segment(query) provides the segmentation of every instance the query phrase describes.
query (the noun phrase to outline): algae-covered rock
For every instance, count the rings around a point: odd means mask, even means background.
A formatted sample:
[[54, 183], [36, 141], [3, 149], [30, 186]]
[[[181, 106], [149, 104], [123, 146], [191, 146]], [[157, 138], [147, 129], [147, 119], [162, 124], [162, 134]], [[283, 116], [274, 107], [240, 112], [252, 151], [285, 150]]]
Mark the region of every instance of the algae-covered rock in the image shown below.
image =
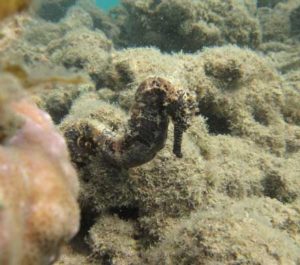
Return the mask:
[[93, 89], [87, 84], [87, 85], [76, 86], [72, 85], [63, 86], [61, 85], [55, 85], [52, 90], [47, 93], [42, 93], [38, 100], [39, 107], [47, 111], [51, 116], [55, 124], [59, 124], [66, 115], [68, 114], [74, 100], [83, 92], [89, 91]]
[[299, 6], [292, 10], [290, 14], [291, 31], [291, 33], [294, 35], [298, 35], [299, 37], [300, 32], [299, 27], [300, 29], [300, 4]]
[[134, 238], [135, 231], [134, 226], [130, 221], [122, 220], [115, 216], [104, 216], [91, 228], [89, 232], [89, 236], [88, 240], [93, 252], [93, 259], [100, 261], [102, 263], [107, 263], [116, 265], [121, 264], [138, 264], [141, 262], [138, 255], [138, 247], [137, 242]]
[[[64, 252], [58, 264], [196, 264], [299, 264], [299, 209], [300, 187], [299, 170], [300, 132], [300, 72], [297, 21], [298, 0], [280, 1], [185, 1], [172, 0], [158, 1], [125, 1], [108, 15], [97, 9], [94, 4], [79, 0], [77, 5], [65, 9], [59, 15], [59, 23], [33, 18], [22, 26], [22, 37], [7, 49], [2, 58], [14, 59], [17, 54], [23, 59], [27, 75], [44, 64], [65, 74], [64, 66], [71, 71], [91, 76], [92, 81], [84, 84], [64, 83], [47, 84], [48, 89], [35, 93], [35, 99], [42, 108], [49, 112], [66, 139], [73, 163], [76, 167], [80, 180], [79, 202], [82, 210], [81, 232]], [[148, 128], [126, 145], [120, 144], [136, 119], [144, 117], [139, 111], [155, 98], [149, 94], [139, 106], [141, 91], [150, 79], [159, 87], [162, 83], [169, 84], [165, 87], [185, 92], [180, 102], [193, 101], [194, 111], [188, 111], [193, 117], [182, 139], [174, 134], [175, 129], [171, 122], [168, 129], [163, 130], [163, 144], [152, 152], [153, 123], [160, 124], [162, 116], [147, 120]], [[160, 103], [147, 109], [148, 114], [173, 110]], [[15, 121], [3, 135], [2, 139], [14, 134], [22, 124]], [[146, 149], [136, 149], [130, 161], [123, 159], [134, 143]], [[173, 144], [182, 141], [182, 159], [173, 154]], [[145, 47], [151, 45], [161, 49]], [[184, 52], [165, 53], [179, 50]], [[129, 45], [134, 47], [120, 49]]]
[[[202, 54], [204, 61], [203, 67], [206, 78], [208, 78], [207, 88], [200, 92], [205, 94], [200, 100], [200, 109], [207, 118], [213, 133], [223, 133], [250, 138], [255, 142], [267, 148], [271, 151], [279, 153], [284, 152], [285, 146], [283, 129], [284, 127], [284, 121], [280, 114], [280, 108], [283, 104], [283, 96], [280, 87], [281, 83], [279, 78], [268, 62], [251, 52], [232, 47], [226, 47], [212, 50], [208, 50]], [[223, 126], [222, 130], [219, 132], [218, 126]], [[209, 118], [211, 112], [214, 116]]]
[[109, 40], [101, 30], [92, 31], [93, 23], [89, 14], [79, 7], [72, 7], [68, 12], [66, 17], [63, 19], [58, 24], [41, 20], [31, 20], [26, 23], [23, 28], [24, 33], [22, 40], [18, 40], [9, 47], [9, 52], [4, 54], [5, 61], [10, 60], [12, 56], [14, 60], [20, 61], [24, 61], [31, 67], [36, 67], [36, 65], [46, 65], [50, 68], [55, 69], [60, 66], [85, 74], [87, 73], [96, 84], [97, 88], [105, 86], [108, 83], [114, 82], [114, 80], [110, 81], [107, 77], [108, 73], [115, 71], [110, 64], [111, 54], [113, 47], [111, 40]]
[[[112, 63], [116, 65], [120, 62], [124, 63], [134, 81], [120, 90], [106, 89], [80, 97], [74, 102], [69, 116], [64, 121], [61, 128], [68, 140], [74, 163], [78, 165], [82, 181], [81, 203], [83, 207], [92, 206], [94, 210], [100, 213], [107, 210], [120, 215], [124, 214], [132, 217], [136, 223], [142, 244], [146, 246], [159, 242], [165, 238], [165, 234], [179, 216], [187, 216], [198, 208], [215, 201], [213, 190], [234, 200], [246, 198], [250, 196], [270, 197], [285, 203], [294, 203], [299, 197], [300, 184], [297, 178], [297, 157], [299, 137], [297, 122], [298, 104], [291, 105], [289, 93], [296, 99], [297, 95], [280, 77], [269, 61], [251, 51], [232, 46], [220, 48], [212, 48], [193, 56], [178, 54], [169, 55], [160, 53], [154, 49], [128, 49], [114, 54]], [[111, 129], [116, 133], [121, 130], [127, 115], [113, 104], [117, 101], [127, 112], [132, 105], [137, 84], [152, 73], [162, 75], [176, 85], [180, 84], [196, 94], [199, 105], [200, 117], [196, 118], [184, 139], [184, 159], [172, 159], [171, 150], [172, 135], [167, 141], [166, 148], [147, 164], [127, 171], [112, 169], [107, 165], [103, 154], [94, 151], [92, 142], [83, 124], [91, 123], [101, 129]]]
[[221, 45], [227, 43], [237, 44], [242, 46], [257, 47], [260, 42], [260, 30], [258, 22], [250, 13], [246, 5], [239, 1], [187, 1], [183, 2], [178, 0], [158, 1], [149, 0], [147, 1], [137, 1], [125, 0], [123, 5], [127, 13], [125, 20], [121, 12], [122, 24], [120, 22], [121, 32], [120, 37], [131, 46], [134, 45], [143, 46], [153, 45], [165, 51], [174, 51], [183, 50], [189, 52], [193, 52], [201, 49], [206, 46]]
[[297, 28], [298, 22], [297, 9], [299, 6], [299, 0], [288, 0], [278, 4], [273, 8], [267, 7], [263, 7], [258, 9], [258, 15], [262, 29], [263, 41], [266, 42], [271, 41], [288, 42], [289, 36], [295, 36], [299, 35]]
[[69, 7], [75, 4], [77, 0], [43, 0], [39, 5], [38, 10], [37, 8], [36, 12], [38, 15], [46, 20], [53, 21], [59, 21], [66, 13]]
[[156, 247], [151, 249], [143, 255], [145, 264], [192, 264], [260, 264], [291, 264], [299, 262], [299, 237], [294, 234], [299, 228], [299, 213], [291, 207], [286, 208], [281, 204], [272, 200], [255, 198], [233, 203], [224, 200], [223, 204], [227, 208], [226, 212], [214, 207], [194, 214], [187, 220], [180, 221], [167, 232], [166, 239]]
[[[286, 142], [289, 137], [284, 133], [285, 119], [280, 113], [291, 104], [286, 104], [285, 95], [292, 93], [293, 89], [282, 90], [282, 81], [270, 61], [249, 50], [242, 49], [235, 46], [225, 46], [221, 48], [210, 48], [199, 54], [191, 56], [175, 55], [163, 55], [153, 49], [129, 49], [115, 54], [113, 62], [126, 62], [134, 80], [142, 80], [151, 74], [164, 76], [175, 84], [179, 84], [198, 94], [199, 110], [202, 115], [207, 118], [207, 124], [211, 134], [227, 134], [247, 138], [266, 148], [270, 151], [282, 155], [286, 149]], [[133, 90], [129, 87], [125, 90], [120, 92], [120, 101], [124, 102], [124, 96]], [[296, 110], [300, 108], [294, 104]]]
[[110, 56], [108, 52], [112, 47], [111, 41], [107, 39], [101, 31], [97, 32], [90, 31], [86, 29], [77, 29], [79, 30], [74, 30], [66, 34], [61, 40], [57, 42], [52, 44], [50, 56], [52, 61], [62, 64], [68, 68], [84, 69], [90, 76], [95, 83], [97, 87], [102, 87], [105, 80], [106, 73], [110, 68]]
[[279, 3], [283, 3], [288, 1], [286, 0], [258, 0], [257, 2], [257, 6], [260, 7], [268, 7], [272, 8], [278, 4]]
[[120, 35], [120, 30], [118, 26], [113, 20], [111, 16], [104, 11], [99, 8], [94, 1], [78, 0], [77, 2], [77, 6], [81, 8], [87, 12], [91, 17], [93, 22], [94, 28], [96, 28], [104, 32], [108, 38], [113, 40], [114, 41], [118, 41], [119, 33]]

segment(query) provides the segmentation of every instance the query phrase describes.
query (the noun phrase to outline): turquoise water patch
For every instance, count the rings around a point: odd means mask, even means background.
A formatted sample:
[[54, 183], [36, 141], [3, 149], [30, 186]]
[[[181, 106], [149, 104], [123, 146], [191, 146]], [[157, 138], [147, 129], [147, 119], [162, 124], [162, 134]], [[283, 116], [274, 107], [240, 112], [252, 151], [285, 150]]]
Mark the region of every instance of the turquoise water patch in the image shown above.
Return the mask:
[[116, 6], [120, 3], [120, 0], [96, 0], [97, 6], [98, 6], [102, 9], [107, 11], [108, 10]]

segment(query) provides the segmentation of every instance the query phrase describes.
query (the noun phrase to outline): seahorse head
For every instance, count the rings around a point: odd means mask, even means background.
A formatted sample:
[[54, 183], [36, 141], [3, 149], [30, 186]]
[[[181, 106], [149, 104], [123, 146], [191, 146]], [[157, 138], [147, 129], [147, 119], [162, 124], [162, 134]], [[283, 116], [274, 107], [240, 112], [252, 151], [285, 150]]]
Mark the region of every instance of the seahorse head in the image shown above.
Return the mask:
[[177, 93], [176, 99], [169, 103], [167, 107], [167, 111], [171, 118], [175, 126], [176, 125], [180, 125], [184, 132], [191, 124], [191, 120], [196, 114], [198, 110], [198, 105], [195, 98], [192, 94], [187, 91], [180, 89], [181, 90], [177, 90], [176, 95]]
[[167, 107], [167, 111], [171, 118], [173, 122], [174, 126], [174, 134], [173, 153], [178, 157], [182, 157], [181, 148], [183, 133], [190, 127], [192, 118], [195, 116], [198, 111], [198, 109], [195, 98], [191, 94], [183, 90], [179, 90], [175, 92], [177, 95], [176, 100], [172, 101]]

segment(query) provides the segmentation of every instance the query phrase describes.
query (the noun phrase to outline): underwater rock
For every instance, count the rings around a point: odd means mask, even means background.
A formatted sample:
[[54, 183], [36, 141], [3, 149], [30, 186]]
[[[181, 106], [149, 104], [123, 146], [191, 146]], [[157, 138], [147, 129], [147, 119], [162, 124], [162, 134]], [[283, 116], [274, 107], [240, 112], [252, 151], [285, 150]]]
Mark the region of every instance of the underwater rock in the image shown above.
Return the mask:
[[89, 13], [87, 12], [83, 9], [76, 5], [68, 9], [68, 10], [64, 18], [59, 23], [62, 28], [66, 28], [66, 31], [68, 31], [76, 29], [83, 27], [85, 27], [91, 30], [94, 26], [93, 20]]
[[248, 199], [233, 203], [225, 200], [222, 203], [226, 210], [222, 210], [217, 207], [211, 207], [206, 210], [192, 214], [189, 219], [180, 221], [167, 232], [166, 239], [156, 246], [143, 253], [143, 258], [144, 264], [180, 265], [185, 264], [197, 265], [230, 264], [291, 264], [299, 262], [299, 236], [295, 236], [299, 230], [299, 213], [296, 208], [290, 207], [287, 208], [280, 203], [270, 199], [255, 198], [253, 199]]
[[[220, 48], [210, 48], [201, 53], [194, 55], [172, 54], [161, 54], [158, 50], [149, 48], [128, 49], [114, 53], [112, 64], [124, 63], [135, 82], [130, 83], [122, 90], [106, 89], [84, 94], [74, 101], [70, 113], [61, 125], [61, 130], [65, 133], [73, 160], [76, 164], [80, 173], [82, 187], [80, 201], [83, 208], [90, 207], [99, 213], [108, 211], [120, 215], [120, 209], [132, 217], [136, 224], [140, 240], [144, 246], [152, 245], [163, 240], [168, 229], [178, 217], [185, 216], [205, 205], [210, 205], [214, 200], [214, 190], [236, 201], [251, 196], [270, 197], [287, 204], [295, 202], [299, 197], [300, 183], [292, 172], [297, 172], [297, 155], [299, 151], [299, 130], [297, 123], [299, 106], [296, 93], [282, 81], [270, 62], [252, 51], [239, 48], [234, 45]], [[128, 117], [114, 102], [122, 102], [121, 106], [127, 111], [132, 107], [139, 82], [151, 74], [158, 75], [159, 73], [176, 85], [184, 88], [197, 95], [201, 117], [194, 120], [184, 139], [184, 157], [180, 159], [172, 159], [172, 135], [167, 139], [166, 147], [157, 154], [155, 158], [146, 164], [126, 171], [121, 171], [110, 166], [105, 160], [103, 153], [94, 151], [96, 147], [84, 125], [90, 124], [100, 132], [106, 128], [111, 128], [113, 134], [125, 133], [121, 126]], [[294, 106], [288, 103], [294, 96], [295, 100]]]
[[258, 0], [257, 2], [257, 6], [260, 7], [267, 7], [271, 8], [275, 7], [278, 3], [284, 3], [288, 1], [286, 0]]
[[258, 8], [258, 14], [257, 12], [259, 18], [262, 31], [263, 42], [276, 41], [283, 43], [289, 43], [290, 36], [297, 36], [299, 33], [296, 28], [297, 28], [297, 8], [299, 5], [299, 0], [289, 0], [276, 5], [274, 8], [270, 8], [266, 7]]
[[[112, 12], [109, 19], [91, 5], [85, 8], [85, 1], [79, 1], [79, 5], [69, 8], [65, 16], [57, 23], [48, 22], [34, 18], [22, 28], [23, 34], [5, 53], [5, 57], [14, 59], [16, 54], [21, 55], [28, 70], [42, 62], [56, 70], [58, 64], [73, 69], [78, 73], [88, 74], [94, 81], [87, 84], [73, 84], [67, 83], [50, 85], [35, 98], [40, 106], [49, 112], [66, 138], [72, 161], [76, 167], [80, 180], [79, 200], [82, 211], [82, 220], [80, 233], [64, 253], [58, 264], [97, 264], [101, 263], [132, 264], [229, 264], [236, 263], [259, 264], [288, 264], [297, 263], [300, 243], [299, 232], [300, 181], [299, 177], [300, 127], [300, 79], [299, 46], [297, 35], [291, 32], [291, 13], [299, 7], [299, 0], [282, 1], [273, 7], [256, 7], [255, 0], [220, 1], [179, 1], [127, 1]], [[126, 134], [125, 125], [130, 117], [139, 85], [150, 77], [160, 77], [168, 81], [175, 87], [196, 95], [199, 111], [182, 139], [182, 159], [173, 155], [174, 127], [170, 124], [165, 145], [148, 163], [131, 168], [117, 167], [114, 159], [105, 159], [106, 155], [90, 136], [104, 131], [112, 137]], [[129, 44], [138, 45], [151, 44], [168, 51], [175, 50], [194, 51], [203, 48], [196, 53], [163, 53], [157, 49], [148, 47], [117, 49]], [[9, 129], [2, 134], [2, 139], [17, 132], [20, 125], [16, 119]], [[251, 46], [251, 49], [230, 45], [225, 43], [236, 43], [241, 46]], [[202, 48], [219, 43], [222, 47]], [[264, 35], [264, 44], [259, 38]], [[123, 35], [119, 38], [119, 28]], [[113, 17], [115, 25], [110, 24]]]
[[106, 37], [102, 30], [93, 30], [94, 28], [92, 19], [86, 11], [78, 6], [74, 6], [69, 9], [65, 17], [59, 23], [55, 23], [38, 20], [33, 20], [25, 26], [31, 30], [25, 30], [23, 37], [26, 41], [22, 40], [16, 43], [10, 49], [12, 53], [17, 54], [31, 65], [41, 61], [40, 56], [44, 59], [43, 63], [46, 63], [54, 68], [58, 65], [73, 69], [75, 71], [88, 73], [98, 89], [104, 87], [108, 84], [119, 86], [123, 84], [117, 84], [123, 81], [112, 77], [115, 73], [127, 71], [122, 65], [114, 67], [110, 64], [111, 56], [111, 52], [113, 52], [113, 45], [111, 40]]
[[72, 265], [76, 264], [93, 265], [99, 265], [99, 262], [97, 261], [94, 262], [93, 260], [84, 253], [78, 253], [75, 251], [69, 246], [66, 246], [62, 251], [60, 258], [57, 262], [54, 263], [54, 265]]
[[299, 6], [291, 11], [290, 16], [291, 29], [291, 33], [294, 35], [298, 35], [299, 37], [300, 31], [300, 4]]
[[207, 49], [198, 60], [203, 60], [203, 70], [207, 80], [205, 89], [202, 89], [199, 101], [200, 112], [208, 118], [209, 127], [211, 127], [212, 133], [221, 134], [230, 134], [236, 136], [249, 138], [253, 141], [274, 153], [282, 154], [285, 150], [285, 142], [283, 130], [285, 123], [280, 114], [281, 108], [284, 104], [284, 98], [280, 87], [281, 83], [279, 77], [268, 62], [258, 56], [249, 50], [242, 50], [236, 47], [228, 47]]
[[[179, 0], [157, 1], [151, 0], [143, 1], [125, 0], [123, 5], [127, 14], [126, 18], [121, 12], [120, 18], [124, 23], [119, 23], [121, 28], [120, 39], [129, 46], [147, 46], [152, 45], [158, 47], [164, 51], [177, 51], [182, 50], [188, 52], [194, 52], [201, 49], [206, 46], [222, 45], [228, 43], [237, 44], [241, 46], [256, 47], [260, 44], [260, 36], [261, 34], [258, 21], [251, 15], [246, 6], [239, 1], [187, 1], [183, 2]], [[116, 15], [116, 22], [118, 25], [118, 15]]]
[[69, 7], [70, 7], [76, 3], [76, 0], [43, 0], [39, 5], [37, 10], [36, 11], [37, 15], [46, 20], [56, 22], [63, 18], [67, 11]]
[[140, 264], [140, 260], [138, 254], [138, 247], [137, 242], [138, 241], [134, 240], [135, 229], [133, 225], [130, 221], [122, 220], [116, 216], [103, 216], [97, 221], [89, 231], [89, 236], [87, 240], [89, 244], [92, 249], [92, 259], [99, 262], [103, 263], [108, 263], [114, 265], [122, 264], [126, 265], [135, 264]]
[[23, 26], [24, 22], [28, 20], [29, 18], [28, 14], [23, 13], [16, 16], [11, 17], [13, 18], [8, 18], [0, 24], [0, 52], [2, 52], [6, 50], [13, 45], [15, 41], [17, 41], [20, 37], [23, 31]]
[[[12, 59], [19, 63], [24, 64], [30, 68], [45, 65], [50, 69], [56, 69], [57, 65], [64, 66], [78, 70], [82, 70], [80, 63], [74, 63], [74, 65], [63, 60], [62, 56], [62, 52], [65, 52], [65, 48], [69, 48], [77, 41], [79, 41], [81, 46], [85, 40], [84, 37], [91, 39], [91, 43], [86, 43], [86, 45], [95, 47], [95, 52], [100, 52], [99, 59], [100, 60], [105, 57], [109, 58], [109, 56], [105, 54], [109, 50], [112, 45], [102, 32], [94, 33], [90, 31], [93, 26], [92, 20], [88, 13], [78, 7], [72, 7], [68, 12], [66, 17], [59, 23], [48, 22], [43, 20], [30, 18], [26, 20], [20, 25], [22, 37], [9, 44], [11, 45], [5, 45], [6, 49], [3, 48], [2, 57], [3, 55], [3, 61], [8, 61]], [[89, 48], [88, 58], [83, 58], [83, 60], [93, 61], [92, 50]], [[80, 58], [74, 58], [75, 62], [80, 60]], [[103, 43], [103, 45], [98, 46], [99, 42]], [[74, 53], [71, 49], [69, 53]], [[94, 77], [93, 72], [90, 74]], [[77, 49], [75, 46], [73, 50]]]
[[50, 53], [50, 59], [53, 63], [57, 63], [66, 67], [81, 70], [83, 70], [89, 74], [91, 78], [95, 83], [97, 88], [104, 87], [107, 73], [111, 69], [109, 52], [112, 50], [112, 42], [106, 38], [103, 32], [97, 31], [91, 31], [85, 28], [79, 29], [68, 32], [64, 37], [51, 44]]
[[76, 5], [84, 10], [91, 16], [93, 23], [94, 28], [98, 29], [104, 32], [108, 38], [114, 41], [118, 41], [119, 33], [120, 35], [120, 30], [117, 24], [115, 24], [112, 18], [104, 11], [97, 6], [94, 1], [78, 0]]
[[260, 23], [263, 30], [263, 40], [264, 42], [275, 41], [279, 41], [281, 42], [285, 40], [289, 34], [289, 22], [288, 13], [284, 12], [279, 8], [272, 9], [268, 8], [261, 8], [259, 9], [258, 10], [258, 15], [260, 19]]
[[[69, 32], [73, 30], [77, 30], [81, 28], [86, 28], [93, 29], [93, 24], [92, 19], [87, 12], [80, 8], [74, 6], [69, 9], [65, 17], [58, 23], [54, 23], [50, 21], [46, 21], [39, 19], [32, 19], [23, 25], [27, 28], [30, 28], [30, 30], [24, 30], [24, 38], [28, 44], [35, 46], [39, 46], [41, 54], [42, 52], [45, 57], [48, 51], [47, 45], [50, 52], [52, 49], [51, 41], [56, 42], [65, 36]], [[22, 48], [23, 42], [19, 42], [21, 43], [16, 43], [21, 46], [18, 49]], [[43, 49], [40, 47], [46, 47]]]
[[[11, 75], [1, 75], [1, 121], [6, 120], [5, 124], [1, 124], [1, 136], [3, 131], [10, 132], [5, 134], [1, 139], [0, 156], [0, 198], [1, 202], [0, 215], [0, 243], [1, 247], [0, 264], [22, 264], [27, 265], [49, 264], [55, 261], [61, 244], [71, 239], [77, 231], [79, 226], [79, 210], [76, 200], [78, 192], [78, 182], [76, 173], [69, 161], [69, 155], [64, 140], [55, 129], [49, 115], [37, 108], [33, 102], [22, 92], [18, 83]], [[12, 90], [16, 93], [11, 94]]]
[[83, 12], [87, 14], [89, 18], [89, 24], [93, 27], [105, 32], [106, 36], [111, 39], [116, 40], [119, 35], [119, 28], [113, 21], [110, 16], [98, 7], [94, 1], [78, 0], [47, 0], [45, 1], [41, 1], [36, 11], [37, 15], [46, 20], [50, 22], [56, 22], [64, 20], [67, 17], [73, 17], [74, 24], [80, 24], [81, 20], [77, 15], [81, 16], [83, 19], [82, 14]]
[[69, 112], [74, 100], [83, 92], [85, 92], [91, 89], [89, 85], [74, 86], [74, 85], [63, 86], [61, 85], [55, 85], [48, 93], [43, 92], [40, 96], [36, 95], [36, 100], [39, 107], [48, 112], [52, 119], [55, 124], [59, 124], [62, 120]]
[[[271, 63], [265, 58], [252, 51], [233, 46], [225, 46], [218, 48], [207, 48], [201, 53], [194, 55], [172, 55], [162, 54], [154, 49], [128, 49], [114, 54], [113, 62], [126, 62], [134, 80], [141, 81], [152, 73], [156, 75], [161, 74], [173, 83], [185, 88], [197, 95], [200, 114], [207, 118], [206, 122], [211, 134], [225, 134], [250, 139], [259, 145], [281, 156], [286, 150], [287, 135], [285, 133], [285, 118], [280, 113], [289, 106], [285, 100], [285, 96], [291, 89], [282, 90], [282, 81]], [[124, 90], [119, 92], [125, 102], [124, 95], [133, 96], [129, 91], [135, 91], [131, 84]], [[296, 109], [300, 107], [294, 105]]]
[[[282, 73], [283, 75], [287, 76], [287, 77], [286, 79], [296, 79], [292, 77], [298, 76], [297, 75], [297, 73], [300, 69], [300, 47], [297, 43], [288, 44], [283, 46], [279, 46], [277, 41], [273, 43], [266, 43], [264, 46], [264, 51], [276, 69]], [[288, 76], [290, 75], [292, 75], [289, 78]]]

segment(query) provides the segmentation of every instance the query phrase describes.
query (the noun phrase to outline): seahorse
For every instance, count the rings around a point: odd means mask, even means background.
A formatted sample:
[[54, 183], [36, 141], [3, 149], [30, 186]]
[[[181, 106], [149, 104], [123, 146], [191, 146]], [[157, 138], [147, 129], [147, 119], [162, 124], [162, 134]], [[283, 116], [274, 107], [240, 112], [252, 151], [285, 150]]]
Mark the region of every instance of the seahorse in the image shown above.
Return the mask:
[[115, 135], [111, 130], [100, 130], [90, 124], [85, 124], [85, 135], [89, 134], [92, 141], [92, 146], [96, 146], [97, 152], [101, 152], [106, 161], [118, 167], [125, 168], [135, 167], [143, 164], [153, 159], [157, 153], [165, 146], [170, 118], [174, 124], [174, 134], [173, 153], [181, 159], [182, 155], [181, 149], [183, 133], [187, 130], [190, 125], [191, 121], [197, 110], [196, 104], [193, 96], [183, 89], [177, 89], [168, 81], [159, 77], [151, 77], [142, 82], [139, 86], [135, 94], [135, 99], [131, 111], [130, 119], [128, 121], [125, 131], [122, 135]]

